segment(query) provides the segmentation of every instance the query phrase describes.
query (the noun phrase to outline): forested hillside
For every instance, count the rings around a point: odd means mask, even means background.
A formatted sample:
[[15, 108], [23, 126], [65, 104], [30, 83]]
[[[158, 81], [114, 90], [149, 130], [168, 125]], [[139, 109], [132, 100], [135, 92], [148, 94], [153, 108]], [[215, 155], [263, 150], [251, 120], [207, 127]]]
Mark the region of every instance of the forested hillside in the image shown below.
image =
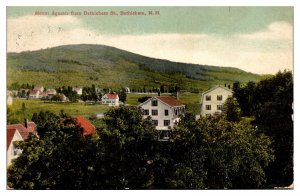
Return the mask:
[[62, 85], [81, 86], [94, 84], [98, 86], [112, 88], [118, 88], [121, 86], [128, 86], [132, 88], [147, 88], [158, 87], [162, 85], [168, 86], [173, 85], [178, 85], [181, 89], [188, 90], [205, 90], [213, 85], [226, 83], [230, 84], [236, 81], [244, 82], [253, 81], [258, 81], [262, 76], [246, 72], [236, 68], [218, 67], [214, 66], [190, 64], [174, 62], [146, 57], [112, 47], [100, 45], [68, 45], [55, 47], [42, 50], [17, 53], [7, 53], [7, 84], [9, 85], [15, 82], [56, 87]]

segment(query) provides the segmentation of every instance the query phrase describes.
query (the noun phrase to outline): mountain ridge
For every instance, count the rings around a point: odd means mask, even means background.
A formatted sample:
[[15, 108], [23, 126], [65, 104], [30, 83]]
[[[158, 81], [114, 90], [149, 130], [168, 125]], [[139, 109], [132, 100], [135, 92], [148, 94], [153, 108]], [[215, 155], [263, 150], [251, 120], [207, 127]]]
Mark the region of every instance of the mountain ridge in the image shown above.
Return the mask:
[[[244, 71], [240, 69], [231, 67], [225, 67], [176, 62], [168, 60], [152, 58], [137, 54], [124, 50], [109, 46], [92, 44], [76, 44], [74, 45], [63, 45], [50, 48], [33, 51], [25, 51], [18, 53], [7, 53], [7, 80], [8, 84], [15, 82], [21, 83], [24, 79], [28, 83], [43, 85], [49, 85], [54, 86], [63, 85], [80, 86], [93, 83], [100, 86], [115, 88], [126, 85], [135, 88], [149, 87], [163, 85], [180, 85], [182, 89], [197, 89], [202, 90], [216, 84], [225, 83], [232, 83], [237, 80], [243, 83], [251, 80], [256, 81], [260, 80], [263, 76]], [[69, 77], [71, 82], [66, 81], [65, 77]], [[76, 82], [72, 77], [78, 78]]]

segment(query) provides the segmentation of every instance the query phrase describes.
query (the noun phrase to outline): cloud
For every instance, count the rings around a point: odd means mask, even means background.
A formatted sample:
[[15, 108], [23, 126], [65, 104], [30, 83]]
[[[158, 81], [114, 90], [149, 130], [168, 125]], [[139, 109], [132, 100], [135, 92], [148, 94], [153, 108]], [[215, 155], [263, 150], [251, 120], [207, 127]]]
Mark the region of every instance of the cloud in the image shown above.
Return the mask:
[[246, 71], [257, 73], [275, 73], [280, 69], [293, 69], [293, 57], [292, 44], [286, 44], [286, 42], [292, 43], [293, 39], [291, 34], [292, 28], [289, 24], [282, 22], [271, 23], [266, 30], [250, 34], [230, 36], [218, 36], [206, 34], [179, 34], [175, 33], [131, 35], [110, 35], [86, 29], [82, 23], [78, 18], [70, 16], [44, 17], [30, 16], [26, 16], [7, 20], [7, 52], [18, 52], [28, 50], [38, 50], [38, 49], [70, 44], [103, 44], [119, 48], [150, 57], [172, 60], [172, 61], [221, 66], [226, 66], [237, 67]]
[[237, 37], [246, 39], [265, 40], [293, 40], [293, 26], [287, 22], [279, 21], [280, 22], [275, 22], [270, 24], [267, 29], [263, 30], [264, 31], [257, 32], [250, 34], [243, 34], [237, 35]]

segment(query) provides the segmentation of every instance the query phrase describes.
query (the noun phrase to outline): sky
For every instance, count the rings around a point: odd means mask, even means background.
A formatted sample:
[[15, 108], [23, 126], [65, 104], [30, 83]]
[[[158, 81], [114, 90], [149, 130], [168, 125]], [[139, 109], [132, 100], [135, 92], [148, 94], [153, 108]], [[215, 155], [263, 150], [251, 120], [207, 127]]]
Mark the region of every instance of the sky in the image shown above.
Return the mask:
[[[293, 71], [293, 22], [294, 18], [293, 7], [255, 7], [251, 6], [235, 7], [201, 7], [197, 6], [187, 7], [79, 7], [44, 7], [7, 7], [7, 52], [18, 52], [43, 49], [60, 45], [73, 44], [100, 44], [112, 46], [146, 56], [180, 62], [240, 68], [240, 69], [254, 73], [263, 74], [274, 74], [285, 69]], [[145, 12], [146, 15], [121, 15], [119, 11], [128, 11]], [[107, 12], [108, 15], [84, 15], [84, 12]], [[51, 12], [68, 13], [68, 15], [53, 16]], [[36, 12], [46, 12], [50, 15], [35, 15]], [[72, 12], [80, 12], [82, 15], [72, 15]], [[120, 15], [114, 15], [110, 15], [111, 10]], [[160, 14], [147, 15], [150, 10], [151, 12]]]

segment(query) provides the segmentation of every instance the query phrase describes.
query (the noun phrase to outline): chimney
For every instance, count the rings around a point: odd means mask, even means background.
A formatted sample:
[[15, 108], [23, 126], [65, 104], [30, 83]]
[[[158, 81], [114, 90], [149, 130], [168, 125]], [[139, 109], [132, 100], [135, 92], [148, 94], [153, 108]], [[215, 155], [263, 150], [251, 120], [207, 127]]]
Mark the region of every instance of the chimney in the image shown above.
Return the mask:
[[27, 129], [28, 127], [28, 119], [25, 119], [24, 125]]

